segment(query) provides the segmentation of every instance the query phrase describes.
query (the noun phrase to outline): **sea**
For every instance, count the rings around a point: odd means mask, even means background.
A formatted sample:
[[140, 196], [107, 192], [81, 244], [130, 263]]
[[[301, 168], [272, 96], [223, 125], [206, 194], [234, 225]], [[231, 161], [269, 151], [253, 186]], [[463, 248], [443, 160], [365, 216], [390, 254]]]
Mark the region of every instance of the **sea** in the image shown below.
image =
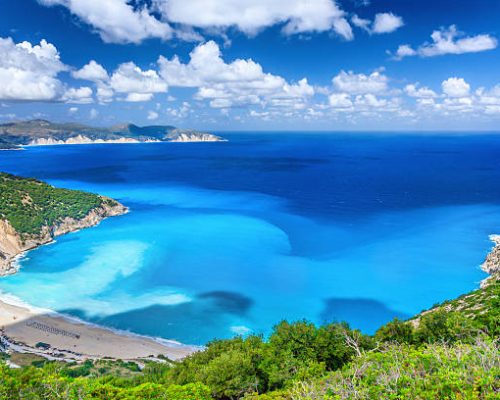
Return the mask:
[[307, 320], [317, 324], [344, 321], [368, 334], [395, 317], [405, 319], [437, 303], [477, 288], [486, 275], [479, 267], [492, 246], [488, 235], [500, 233], [500, 135], [477, 133], [427, 133], [224, 132], [227, 143], [165, 143], [44, 146], [0, 152], [0, 171], [42, 179], [55, 186], [85, 190], [113, 197], [131, 209], [128, 214], [107, 219], [97, 226], [59, 237], [55, 242], [32, 251], [20, 260], [20, 273], [0, 279], [0, 291], [36, 307], [48, 309], [112, 328], [201, 346], [215, 339], [252, 334], [268, 335], [279, 321]]

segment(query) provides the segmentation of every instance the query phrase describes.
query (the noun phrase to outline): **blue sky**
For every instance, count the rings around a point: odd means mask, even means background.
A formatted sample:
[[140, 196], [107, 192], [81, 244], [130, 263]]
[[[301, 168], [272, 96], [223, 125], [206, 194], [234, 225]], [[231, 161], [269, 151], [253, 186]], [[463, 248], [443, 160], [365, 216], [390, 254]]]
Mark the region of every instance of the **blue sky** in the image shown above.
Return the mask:
[[128, 122], [139, 124], [171, 124], [182, 127], [212, 130], [498, 130], [500, 119], [500, 59], [498, 46], [500, 13], [500, 1], [494, 0], [222, 0], [0, 0], [0, 122], [36, 118], [104, 125]]

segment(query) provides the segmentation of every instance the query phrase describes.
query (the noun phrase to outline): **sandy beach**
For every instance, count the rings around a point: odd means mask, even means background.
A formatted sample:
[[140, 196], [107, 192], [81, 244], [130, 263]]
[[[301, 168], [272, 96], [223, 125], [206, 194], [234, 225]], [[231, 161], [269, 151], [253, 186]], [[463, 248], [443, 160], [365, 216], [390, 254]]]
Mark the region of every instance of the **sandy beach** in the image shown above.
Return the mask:
[[[34, 353], [50, 358], [79, 361], [85, 359], [102, 358], [106, 357], [127, 360], [146, 358], [156, 358], [159, 354], [175, 360], [185, 357], [197, 349], [196, 348], [175, 343], [161, 343], [151, 338], [135, 335], [121, 334], [108, 329], [89, 324], [81, 323], [75, 320], [65, 318], [56, 314], [48, 314], [41, 311], [31, 310], [25, 307], [8, 303], [0, 299], [0, 336], [2, 345], [9, 347], [14, 351]], [[41, 342], [50, 345], [50, 348], [37, 348], [36, 344]]]

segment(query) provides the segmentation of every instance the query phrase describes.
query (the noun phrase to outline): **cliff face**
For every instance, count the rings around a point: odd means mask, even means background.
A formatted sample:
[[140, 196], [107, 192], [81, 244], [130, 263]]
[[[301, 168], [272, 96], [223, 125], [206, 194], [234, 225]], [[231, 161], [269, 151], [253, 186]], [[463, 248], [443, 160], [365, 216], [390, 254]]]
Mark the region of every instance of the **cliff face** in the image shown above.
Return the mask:
[[490, 275], [490, 276], [481, 282], [481, 288], [489, 285], [492, 280], [497, 279], [500, 272], [500, 235], [491, 235], [490, 238], [494, 243], [494, 246], [490, 253], [487, 256], [484, 262], [481, 267], [484, 271]]
[[77, 144], [110, 143], [139, 143], [139, 141], [135, 139], [131, 138], [107, 139], [92, 139], [89, 137], [82, 135], [76, 135], [78, 136], [71, 137], [67, 139], [63, 139], [45, 138], [37, 138], [30, 141], [29, 145], [33, 146], [50, 145]]
[[104, 219], [108, 217], [120, 215], [127, 212], [127, 208], [116, 202], [103, 202], [102, 205], [93, 209], [84, 217], [80, 219], [76, 219], [67, 217], [53, 226], [44, 226], [39, 234], [33, 235], [21, 235], [12, 227], [8, 221], [4, 219], [0, 219], [0, 276], [16, 273], [17, 271], [16, 265], [12, 263], [15, 258], [23, 252], [44, 244], [51, 242], [55, 237], [99, 224]]
[[219, 137], [211, 134], [203, 133], [195, 133], [183, 132], [178, 134], [168, 141], [173, 142], [215, 142], [224, 141]]

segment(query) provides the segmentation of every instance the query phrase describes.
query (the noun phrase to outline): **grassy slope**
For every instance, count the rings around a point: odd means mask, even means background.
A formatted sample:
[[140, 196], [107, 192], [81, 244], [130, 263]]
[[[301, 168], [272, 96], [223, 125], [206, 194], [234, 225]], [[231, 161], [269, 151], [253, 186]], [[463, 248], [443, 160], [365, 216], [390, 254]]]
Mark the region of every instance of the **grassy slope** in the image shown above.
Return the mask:
[[43, 182], [33, 179], [23, 178], [0, 172], [0, 218], [6, 219], [20, 235], [39, 234], [44, 226], [52, 226], [66, 217], [77, 219], [83, 218], [93, 209], [102, 205], [105, 200], [100, 195], [74, 190], [55, 188]]

